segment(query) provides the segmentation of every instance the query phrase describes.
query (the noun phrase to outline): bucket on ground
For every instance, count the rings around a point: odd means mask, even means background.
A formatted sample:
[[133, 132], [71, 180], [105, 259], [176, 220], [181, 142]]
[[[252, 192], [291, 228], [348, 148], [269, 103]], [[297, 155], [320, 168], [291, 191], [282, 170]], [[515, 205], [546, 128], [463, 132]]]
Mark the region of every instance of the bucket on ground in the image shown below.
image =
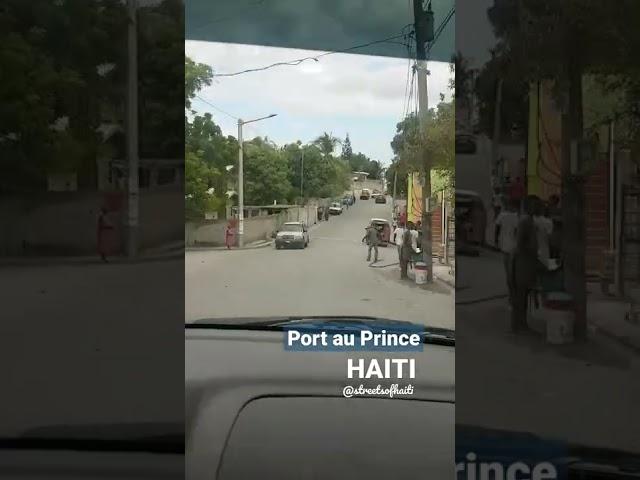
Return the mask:
[[546, 328], [546, 338], [548, 343], [556, 345], [570, 343], [573, 341], [573, 334], [574, 312], [572, 297], [564, 292], [554, 292], [547, 295], [543, 303]]
[[415, 278], [415, 284], [427, 284], [427, 274], [428, 272], [426, 263], [422, 262], [416, 262], [414, 266]]

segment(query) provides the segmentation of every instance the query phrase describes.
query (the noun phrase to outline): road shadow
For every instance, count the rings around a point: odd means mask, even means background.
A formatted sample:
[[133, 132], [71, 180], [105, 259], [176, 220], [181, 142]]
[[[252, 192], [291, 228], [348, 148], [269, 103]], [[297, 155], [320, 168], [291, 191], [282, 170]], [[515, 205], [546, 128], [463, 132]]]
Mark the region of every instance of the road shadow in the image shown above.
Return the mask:
[[473, 334], [474, 341], [480, 341], [481, 337], [489, 337], [494, 341], [503, 341], [508, 345], [516, 346], [526, 350], [533, 354], [550, 356], [582, 362], [588, 367], [592, 365], [625, 370], [631, 366], [628, 353], [622, 351], [620, 346], [606, 337], [596, 333], [591, 333], [586, 341], [559, 345], [547, 343], [544, 331], [543, 321], [539, 318], [535, 319], [532, 323], [529, 330], [516, 334], [510, 332], [510, 312], [505, 301], [498, 300], [484, 303], [481, 307], [477, 305], [456, 305], [456, 322], [465, 322], [464, 336], [469, 338], [469, 333]]

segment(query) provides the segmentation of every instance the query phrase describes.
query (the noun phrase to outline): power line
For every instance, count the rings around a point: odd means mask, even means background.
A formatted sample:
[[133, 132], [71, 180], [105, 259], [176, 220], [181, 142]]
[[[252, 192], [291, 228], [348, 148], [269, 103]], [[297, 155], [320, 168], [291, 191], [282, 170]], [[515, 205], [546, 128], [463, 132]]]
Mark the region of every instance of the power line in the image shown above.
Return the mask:
[[235, 120], [238, 120], [239, 118], [225, 111], [218, 107], [199, 95], [196, 95], [196, 99], [197, 98], [203, 102], [210, 106], [216, 110], [222, 113]]
[[427, 49], [427, 55], [429, 55], [432, 48], [435, 44], [445, 28], [453, 16], [455, 12], [455, 7], [452, 7], [434, 33], [434, 39], [430, 43]]
[[[262, 71], [279, 66], [295, 66], [309, 60], [320, 61], [317, 59], [330, 55], [340, 53], [344, 53], [358, 49], [382, 43], [388, 43], [393, 40], [405, 37], [406, 39], [407, 33], [401, 33], [390, 37], [354, 46], [340, 50], [326, 52], [315, 56], [311, 56], [285, 62], [279, 62], [263, 67], [251, 69], [248, 69], [232, 73], [222, 74], [215, 74], [214, 77], [230, 77], [237, 76], [242, 74]], [[403, 29], [404, 31], [407, 27], [406, 25]]]

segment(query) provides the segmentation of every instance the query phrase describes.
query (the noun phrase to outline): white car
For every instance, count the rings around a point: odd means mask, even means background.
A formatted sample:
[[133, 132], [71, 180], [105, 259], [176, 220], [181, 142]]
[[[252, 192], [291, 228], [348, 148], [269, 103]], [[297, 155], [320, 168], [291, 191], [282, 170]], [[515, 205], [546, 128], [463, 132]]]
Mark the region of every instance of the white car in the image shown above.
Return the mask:
[[340, 203], [336, 202], [335, 202], [333, 203], [332, 203], [329, 209], [329, 213], [333, 215], [338, 215], [342, 214], [343, 210], [343, 209]]
[[309, 243], [309, 237], [308, 230], [305, 224], [301, 222], [286, 222], [280, 227], [275, 236], [275, 245], [276, 249], [280, 249], [286, 247], [306, 248]]

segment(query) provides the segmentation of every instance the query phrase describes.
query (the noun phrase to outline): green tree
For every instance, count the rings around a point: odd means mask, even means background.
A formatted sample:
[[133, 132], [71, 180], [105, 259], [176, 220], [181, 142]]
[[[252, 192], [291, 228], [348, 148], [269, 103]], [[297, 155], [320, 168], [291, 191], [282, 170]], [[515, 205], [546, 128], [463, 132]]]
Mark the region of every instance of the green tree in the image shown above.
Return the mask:
[[192, 101], [200, 90], [206, 86], [210, 86], [213, 78], [213, 69], [208, 65], [194, 62], [188, 55], [185, 59], [185, 73], [184, 77], [185, 83], [185, 109], [191, 109]]
[[325, 159], [329, 160], [333, 158], [333, 154], [337, 147], [340, 142], [337, 138], [326, 132], [324, 132], [321, 136], [317, 137], [314, 143], [321, 151]]
[[245, 172], [245, 191], [246, 205], [260, 205], [273, 204], [273, 202], [284, 203], [291, 194], [291, 186], [288, 173], [289, 169], [287, 159], [280, 149], [275, 145], [265, 139], [258, 137], [246, 143], [244, 152]]
[[[222, 134], [219, 128], [213, 121], [209, 113], [202, 116], [196, 115], [190, 122], [185, 114], [185, 214], [187, 219], [194, 220], [202, 219], [207, 211], [221, 211], [226, 204], [226, 189], [224, 183], [226, 176], [221, 172], [226, 172], [225, 161], [232, 147]], [[191, 108], [191, 101], [202, 87], [211, 83], [213, 72], [208, 66], [193, 62], [190, 58], [185, 57], [185, 109]]]
[[427, 141], [425, 145], [421, 145], [419, 120], [416, 115], [410, 115], [396, 125], [396, 134], [390, 144], [395, 155], [393, 164], [399, 164], [395, 168], [404, 174], [423, 171], [423, 147], [431, 162], [432, 176], [432, 193], [434, 194], [443, 189], [452, 190], [454, 186], [455, 172], [455, 101], [441, 102], [435, 110], [433, 109], [428, 112], [426, 137]]
[[514, 73], [527, 82], [554, 79], [557, 100], [565, 107], [562, 120], [562, 181], [563, 245], [565, 272], [565, 285], [576, 306], [575, 334], [579, 338], [586, 338], [586, 298], [585, 245], [586, 229], [584, 213], [584, 178], [571, 171], [570, 155], [572, 142], [585, 138], [583, 111], [583, 78], [585, 74], [610, 75], [635, 75], [637, 64], [636, 46], [639, 38], [637, 29], [622, 27], [636, 24], [640, 18], [640, 3], [630, 0], [619, 0], [614, 7], [605, 2], [582, 2], [572, 1], [548, 2], [541, 0], [523, 0], [519, 2], [499, 2], [489, 10], [489, 16], [499, 41], [496, 53]]
[[342, 159], [348, 163], [350, 164], [351, 159], [353, 155], [353, 153], [349, 135], [347, 134], [342, 144]]
[[156, 5], [139, 7], [138, 17], [138, 36], [139, 60], [139, 114], [140, 142], [139, 151], [142, 158], [181, 158], [184, 154], [184, 135], [182, 130], [183, 114], [182, 104], [185, 93], [182, 87], [182, 78], [186, 75], [181, 65], [184, 54], [184, 6], [182, 0], [165, 0]]
[[[124, 91], [123, 72], [123, 54], [126, 50], [126, 12], [122, 4], [116, 1], [92, 2], [68, 1], [59, 3], [40, 0], [29, 2], [6, 0], [0, 10], [0, 63], [2, 67], [2, 79], [0, 85], [0, 190], [44, 189], [48, 173], [78, 173], [80, 187], [95, 187], [96, 171], [96, 157], [101, 141], [96, 129], [102, 122], [106, 111], [119, 111]], [[110, 63], [117, 67], [109, 74], [101, 77], [97, 68], [99, 63]], [[66, 127], [52, 131], [51, 126], [61, 119], [67, 119]]]

